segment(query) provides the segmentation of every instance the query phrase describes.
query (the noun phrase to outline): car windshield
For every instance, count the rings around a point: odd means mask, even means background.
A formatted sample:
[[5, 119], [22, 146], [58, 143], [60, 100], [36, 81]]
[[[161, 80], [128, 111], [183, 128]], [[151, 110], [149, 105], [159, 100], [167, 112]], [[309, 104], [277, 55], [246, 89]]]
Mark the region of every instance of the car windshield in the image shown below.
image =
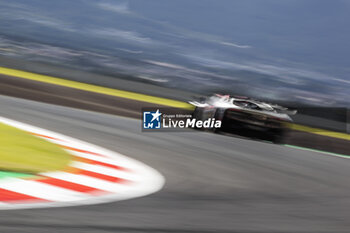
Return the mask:
[[244, 108], [252, 109], [257, 110], [261, 110], [259, 106], [257, 104], [247, 101], [234, 100], [233, 103], [234, 104]]

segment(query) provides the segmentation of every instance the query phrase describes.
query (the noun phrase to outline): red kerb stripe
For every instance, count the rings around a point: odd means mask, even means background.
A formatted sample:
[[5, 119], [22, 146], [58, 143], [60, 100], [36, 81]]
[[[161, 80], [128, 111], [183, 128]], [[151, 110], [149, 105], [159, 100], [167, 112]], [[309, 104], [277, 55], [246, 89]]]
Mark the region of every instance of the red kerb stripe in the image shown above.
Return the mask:
[[107, 163], [94, 160], [85, 158], [82, 158], [77, 156], [78, 160], [81, 159], [83, 162], [95, 165], [99, 165], [115, 169], [117, 170], [130, 171], [128, 168], [126, 168], [116, 165]]
[[98, 153], [96, 153], [84, 150], [71, 147], [62, 145], [61, 146], [66, 149], [75, 151], [83, 153], [95, 155], [104, 157], [104, 156]]
[[83, 185], [71, 182], [58, 179], [54, 178], [48, 178], [44, 179], [40, 179], [35, 181], [40, 182], [52, 185], [67, 189], [73, 190], [78, 192], [89, 193], [93, 194], [94, 193], [98, 193], [107, 192], [105, 191], [104, 191], [90, 187]]
[[85, 170], [81, 170], [77, 173], [80, 175], [84, 175], [99, 179], [116, 183], [126, 183], [131, 181], [125, 179], [111, 176], [103, 174], [93, 172]]
[[4, 189], [0, 189], [0, 201], [5, 202], [19, 202], [24, 201], [28, 202], [41, 201], [48, 201], [43, 199], [42, 199], [27, 195], [11, 191]]
[[63, 140], [56, 138], [44, 135], [31, 132], [29, 133], [36, 136], [37, 136], [46, 138], [55, 140], [59, 141], [63, 141]]

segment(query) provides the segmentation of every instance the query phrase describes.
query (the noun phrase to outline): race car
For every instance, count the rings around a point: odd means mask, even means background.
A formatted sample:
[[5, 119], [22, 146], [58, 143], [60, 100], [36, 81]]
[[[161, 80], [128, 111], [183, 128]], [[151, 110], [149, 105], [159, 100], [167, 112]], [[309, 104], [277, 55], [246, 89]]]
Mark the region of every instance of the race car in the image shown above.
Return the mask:
[[296, 110], [290, 110], [287, 108], [277, 105], [260, 101], [246, 97], [215, 94], [206, 98], [202, 98], [198, 101], [190, 101], [188, 102], [196, 107], [192, 115], [196, 120], [205, 120], [213, 117], [216, 120], [221, 120], [221, 127], [218, 129], [213, 129], [214, 132], [228, 132], [244, 136], [256, 138], [271, 141], [275, 143], [283, 143], [286, 134], [288, 130], [287, 124], [293, 122], [289, 115], [293, 115], [296, 114]]

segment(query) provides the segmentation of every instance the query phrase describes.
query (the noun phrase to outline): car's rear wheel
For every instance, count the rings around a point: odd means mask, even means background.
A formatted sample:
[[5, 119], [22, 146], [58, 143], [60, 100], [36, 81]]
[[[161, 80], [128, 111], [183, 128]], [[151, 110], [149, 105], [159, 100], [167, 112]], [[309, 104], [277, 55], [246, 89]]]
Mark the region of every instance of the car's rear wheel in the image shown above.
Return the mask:
[[200, 108], [199, 107], [195, 107], [195, 109], [192, 114], [192, 118], [194, 118], [198, 120], [198, 119], [202, 119], [201, 118]]
[[[192, 118], [198, 120], [202, 120], [203, 118], [203, 109], [198, 107], [196, 107], [192, 114]], [[194, 129], [200, 130], [204, 130], [201, 128], [199, 128], [195, 126]]]

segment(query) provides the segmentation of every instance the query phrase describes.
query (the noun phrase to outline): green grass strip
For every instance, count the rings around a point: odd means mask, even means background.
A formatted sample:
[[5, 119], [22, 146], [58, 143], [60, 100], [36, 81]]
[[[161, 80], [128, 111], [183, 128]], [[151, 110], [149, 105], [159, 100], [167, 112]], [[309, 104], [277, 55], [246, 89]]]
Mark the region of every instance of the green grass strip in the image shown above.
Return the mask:
[[16, 178], [30, 178], [35, 177], [34, 175], [25, 173], [12, 172], [4, 171], [0, 171], [0, 179], [11, 177]]
[[297, 146], [286, 144], [284, 146], [292, 148], [304, 150], [309, 151], [321, 153], [334, 156], [338, 157], [343, 158], [349, 159], [350, 157], [350, 155], [347, 155], [335, 153], [321, 150], [314, 149], [308, 148]]

